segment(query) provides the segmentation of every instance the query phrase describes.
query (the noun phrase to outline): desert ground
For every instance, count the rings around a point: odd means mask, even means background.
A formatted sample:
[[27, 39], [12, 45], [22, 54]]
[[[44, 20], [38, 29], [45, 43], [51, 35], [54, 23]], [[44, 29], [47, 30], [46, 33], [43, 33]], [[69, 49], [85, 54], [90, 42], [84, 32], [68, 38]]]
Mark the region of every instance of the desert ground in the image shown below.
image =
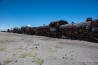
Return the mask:
[[96, 43], [84, 41], [77, 40], [63, 39], [52, 38], [48, 37], [32, 35], [19, 34], [3, 32], [0, 32], [0, 65], [98, 65], [98, 44]]

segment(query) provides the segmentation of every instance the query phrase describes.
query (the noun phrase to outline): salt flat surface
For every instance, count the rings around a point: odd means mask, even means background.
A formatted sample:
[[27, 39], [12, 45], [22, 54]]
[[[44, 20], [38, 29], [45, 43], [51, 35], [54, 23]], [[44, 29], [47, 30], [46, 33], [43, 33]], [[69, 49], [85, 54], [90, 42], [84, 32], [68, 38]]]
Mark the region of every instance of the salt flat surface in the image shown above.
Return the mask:
[[67, 39], [63, 39], [51, 38], [42, 36], [28, 35], [21, 34], [7, 33], [0, 32], [0, 65], [98, 65], [98, 44], [96, 43], [89, 42], [85, 41], [73, 40]]

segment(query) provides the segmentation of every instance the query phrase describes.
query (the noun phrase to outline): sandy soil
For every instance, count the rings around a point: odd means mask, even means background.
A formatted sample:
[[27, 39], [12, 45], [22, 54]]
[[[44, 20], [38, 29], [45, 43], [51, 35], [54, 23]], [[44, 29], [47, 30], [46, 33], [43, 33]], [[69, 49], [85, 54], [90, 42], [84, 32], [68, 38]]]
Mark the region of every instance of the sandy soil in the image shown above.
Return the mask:
[[28, 35], [21, 34], [7, 33], [0, 32], [0, 65], [98, 65], [98, 44], [96, 43], [89, 42], [76, 40], [63, 39], [51, 38], [42, 36]]

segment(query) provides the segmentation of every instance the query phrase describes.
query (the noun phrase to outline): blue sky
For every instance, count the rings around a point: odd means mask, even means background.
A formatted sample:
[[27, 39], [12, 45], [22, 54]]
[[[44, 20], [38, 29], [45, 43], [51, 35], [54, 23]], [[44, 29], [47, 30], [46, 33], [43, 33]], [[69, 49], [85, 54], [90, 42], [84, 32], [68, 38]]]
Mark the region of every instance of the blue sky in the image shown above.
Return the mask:
[[0, 28], [2, 29], [14, 27], [19, 27], [27, 25], [35, 26], [39, 26], [45, 24], [49, 24], [51, 21], [60, 20], [62, 19], [68, 21], [70, 23], [71, 21], [75, 21], [76, 23], [80, 22], [84, 22], [87, 17], [91, 17], [95, 19], [98, 15], [98, 0], [0, 0]]

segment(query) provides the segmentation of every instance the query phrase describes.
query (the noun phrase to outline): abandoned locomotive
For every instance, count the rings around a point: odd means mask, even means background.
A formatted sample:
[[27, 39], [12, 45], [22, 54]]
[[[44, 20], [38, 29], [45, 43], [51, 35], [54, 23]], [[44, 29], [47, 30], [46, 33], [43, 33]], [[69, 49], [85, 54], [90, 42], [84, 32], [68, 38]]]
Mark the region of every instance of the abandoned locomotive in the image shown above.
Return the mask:
[[49, 25], [47, 25], [36, 27], [22, 26], [21, 28], [17, 28], [17, 27], [12, 29], [8, 29], [8, 32], [18, 33], [25, 34], [35, 35], [46, 36], [59, 38], [63, 37], [64, 38], [76, 39], [85, 40], [93, 40], [98, 42], [98, 19], [94, 20], [91, 19], [93, 18], [87, 18], [86, 22], [78, 23], [76, 24], [73, 22], [70, 24], [67, 23], [69, 22], [62, 20], [52, 22], [51, 21]]

